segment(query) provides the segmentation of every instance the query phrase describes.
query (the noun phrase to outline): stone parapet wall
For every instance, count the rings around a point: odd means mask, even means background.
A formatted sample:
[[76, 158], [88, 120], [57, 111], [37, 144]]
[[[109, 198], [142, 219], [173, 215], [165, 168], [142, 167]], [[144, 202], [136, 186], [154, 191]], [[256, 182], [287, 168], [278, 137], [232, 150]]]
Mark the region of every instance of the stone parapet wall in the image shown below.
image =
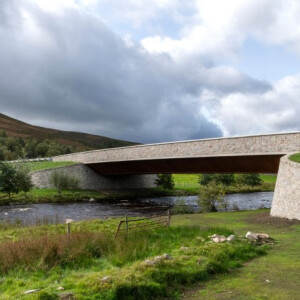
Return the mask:
[[282, 217], [290, 219], [296, 219], [300, 220], [300, 164], [289, 160], [289, 154], [281, 158], [277, 180], [272, 204], [271, 213], [272, 216]]
[[89, 163], [121, 161], [140, 160], [171, 158], [185, 158], [194, 157], [217, 156], [242, 155], [251, 154], [251, 155], [260, 154], [286, 154], [300, 151], [300, 132], [295, 133], [263, 135], [229, 138], [206, 139], [193, 141], [176, 142], [159, 144], [143, 145], [91, 151], [70, 154], [53, 157], [53, 161], [70, 161], [79, 162], [87, 164]]
[[35, 187], [40, 188], [52, 188], [50, 181], [51, 174], [55, 171], [65, 172], [69, 175], [76, 177], [80, 180], [80, 188], [83, 189], [98, 190], [113, 189], [127, 189], [148, 188], [156, 186], [154, 182], [157, 176], [155, 175], [111, 175], [107, 176], [99, 175], [87, 166], [80, 164], [50, 169], [32, 172], [30, 175]]

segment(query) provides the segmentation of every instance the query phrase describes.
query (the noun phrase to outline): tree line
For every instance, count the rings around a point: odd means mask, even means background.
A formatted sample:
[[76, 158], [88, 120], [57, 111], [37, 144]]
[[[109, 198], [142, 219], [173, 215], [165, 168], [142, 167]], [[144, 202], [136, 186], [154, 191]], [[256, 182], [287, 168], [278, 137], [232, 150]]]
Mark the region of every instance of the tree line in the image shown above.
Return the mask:
[[75, 146], [72, 146], [61, 144], [53, 140], [47, 139], [42, 140], [34, 139], [24, 139], [20, 137], [8, 137], [5, 131], [2, 131], [0, 135], [0, 161], [5, 161], [21, 159], [27, 158], [48, 157], [76, 152], [77, 150]]

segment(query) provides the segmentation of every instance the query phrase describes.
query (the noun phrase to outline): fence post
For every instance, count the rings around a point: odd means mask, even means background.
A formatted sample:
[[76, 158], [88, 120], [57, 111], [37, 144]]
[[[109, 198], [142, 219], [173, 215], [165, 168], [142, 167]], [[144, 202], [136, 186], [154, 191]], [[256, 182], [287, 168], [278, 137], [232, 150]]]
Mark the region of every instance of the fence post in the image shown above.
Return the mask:
[[126, 234], [128, 234], [128, 217], [126, 213], [125, 217], [126, 229]]
[[69, 238], [70, 238], [71, 232], [71, 227], [70, 227], [72, 222], [75, 220], [72, 219], [66, 219], [67, 229], [67, 233]]
[[170, 227], [170, 223], [171, 217], [170, 210], [169, 208], [167, 212], [168, 220], [168, 227]]

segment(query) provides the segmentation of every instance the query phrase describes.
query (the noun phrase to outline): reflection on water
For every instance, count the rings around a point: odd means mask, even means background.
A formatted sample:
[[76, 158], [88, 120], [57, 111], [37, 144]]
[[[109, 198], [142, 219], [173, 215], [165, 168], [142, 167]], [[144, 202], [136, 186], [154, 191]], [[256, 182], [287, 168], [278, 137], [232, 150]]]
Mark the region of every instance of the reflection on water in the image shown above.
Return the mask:
[[[20, 205], [4, 206], [0, 207], [0, 220], [14, 223], [19, 222], [23, 224], [56, 223], [64, 222], [67, 219], [81, 220], [112, 217], [123, 216], [127, 214], [131, 216], [149, 215], [160, 212], [165, 211], [174, 205], [178, 199], [183, 199], [187, 205], [197, 208], [197, 196], [187, 196], [185, 197], [170, 197], [143, 199], [127, 200], [123, 200], [115, 202], [110, 202], [92, 203], [88, 202], [57, 204], [36, 204]], [[261, 192], [259, 193], [238, 194], [226, 195], [226, 199], [231, 206], [235, 204], [242, 210], [252, 210], [263, 206], [267, 208], [271, 207], [273, 196], [273, 192]]]

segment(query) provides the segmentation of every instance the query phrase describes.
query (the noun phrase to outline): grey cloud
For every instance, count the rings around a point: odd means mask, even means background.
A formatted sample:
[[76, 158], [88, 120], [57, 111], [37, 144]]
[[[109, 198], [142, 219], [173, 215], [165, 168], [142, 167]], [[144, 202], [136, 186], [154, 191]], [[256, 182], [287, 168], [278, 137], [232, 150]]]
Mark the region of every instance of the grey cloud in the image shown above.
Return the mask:
[[[106, 27], [100, 19], [77, 9], [68, 9], [57, 15], [42, 11], [35, 5], [24, 0], [18, 1], [18, 6], [13, 6], [16, 2], [11, 0], [0, 3], [0, 15], [11, 23], [4, 22], [0, 23], [0, 93], [1, 111], [29, 122], [72, 130], [77, 130], [141, 142], [155, 142], [219, 136], [223, 134], [217, 125], [207, 120], [201, 112], [202, 102], [199, 100], [204, 89], [212, 89], [222, 94], [244, 90], [250, 93], [268, 89], [268, 84], [251, 79], [241, 74], [235, 74], [235, 81], [230, 74], [211, 67], [205, 67], [206, 61], [194, 63], [190, 61], [183, 64], [175, 64], [168, 56], [148, 54], [139, 44], [129, 45]], [[29, 23], [21, 13], [21, 9], [26, 11], [30, 17]]]

